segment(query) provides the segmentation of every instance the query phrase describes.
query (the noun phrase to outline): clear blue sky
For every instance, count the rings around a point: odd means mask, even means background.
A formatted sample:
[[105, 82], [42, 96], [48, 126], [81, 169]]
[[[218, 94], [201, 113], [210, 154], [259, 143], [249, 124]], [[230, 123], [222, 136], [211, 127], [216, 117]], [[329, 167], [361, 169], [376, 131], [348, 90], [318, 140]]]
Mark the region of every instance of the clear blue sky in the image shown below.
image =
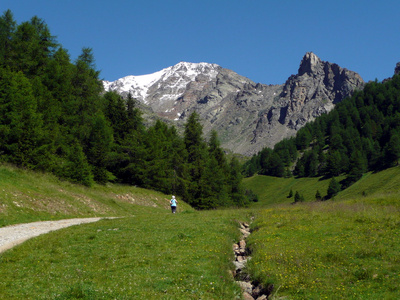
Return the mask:
[[383, 79], [393, 75], [395, 64], [400, 61], [400, 0], [394, 0], [335, 0], [203, 0], [199, 1], [185, 0], [98, 0], [94, 1], [84, 0], [0, 0], [1, 13], [10, 8], [17, 22], [29, 21], [32, 16], [36, 15], [44, 20], [59, 43], [68, 50], [73, 61], [80, 54], [82, 47], [93, 47], [97, 67], [101, 72], [101, 78], [111, 81], [129, 75], [140, 75], [152, 73], [182, 61], [215, 63], [232, 70], [257, 82], [268, 84], [282, 84], [292, 74], [296, 74], [303, 55], [310, 50], [323, 60], [336, 63], [343, 67], [357, 72], [366, 80]]

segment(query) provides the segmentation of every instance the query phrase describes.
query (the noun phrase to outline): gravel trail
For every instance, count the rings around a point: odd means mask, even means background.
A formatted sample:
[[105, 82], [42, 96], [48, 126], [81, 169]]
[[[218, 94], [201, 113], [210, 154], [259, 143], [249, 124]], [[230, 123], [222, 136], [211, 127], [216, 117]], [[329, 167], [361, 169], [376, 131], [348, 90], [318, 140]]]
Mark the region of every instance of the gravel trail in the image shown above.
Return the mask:
[[71, 226], [98, 221], [103, 218], [78, 218], [74, 219], [69, 219], [54, 221], [45, 221], [28, 223], [13, 225], [1, 228], [0, 229], [0, 253], [1, 253], [29, 239], [40, 235], [52, 231]]

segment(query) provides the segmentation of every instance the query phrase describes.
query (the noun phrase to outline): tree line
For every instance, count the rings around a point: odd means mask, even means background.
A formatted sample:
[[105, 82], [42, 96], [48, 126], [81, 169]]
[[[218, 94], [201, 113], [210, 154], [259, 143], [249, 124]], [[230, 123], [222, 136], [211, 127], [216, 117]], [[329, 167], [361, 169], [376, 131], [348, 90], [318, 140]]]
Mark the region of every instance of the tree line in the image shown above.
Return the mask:
[[183, 199], [196, 208], [207, 209], [223, 206], [245, 206], [249, 201], [241, 185], [241, 166], [236, 158], [228, 159], [221, 147], [215, 131], [206, 141], [203, 131], [198, 115], [194, 113], [188, 118], [183, 136], [179, 135], [176, 128], [159, 121], [149, 127], [145, 127], [141, 112], [130, 94], [126, 100], [115, 92], [105, 92], [96, 67], [92, 48], [84, 48], [78, 58], [72, 62], [68, 52], [56, 40], [43, 20], [35, 16], [29, 21], [17, 25], [11, 11], [7, 9], [0, 18], [0, 161], [27, 168], [51, 172], [61, 178], [89, 186], [95, 183], [118, 182], [180, 195]]
[[343, 175], [347, 177], [341, 183], [344, 188], [358, 180], [366, 171], [375, 171], [397, 165], [400, 157], [400, 75], [396, 75], [390, 79], [380, 82], [376, 81], [367, 83], [363, 90], [355, 92], [352, 96], [337, 104], [332, 111], [317, 118], [300, 129], [295, 136], [277, 143], [273, 149], [265, 148], [246, 162], [244, 166], [244, 176], [251, 176], [255, 173], [280, 177], [291, 176], [305, 177], [324, 176], [328, 178]]

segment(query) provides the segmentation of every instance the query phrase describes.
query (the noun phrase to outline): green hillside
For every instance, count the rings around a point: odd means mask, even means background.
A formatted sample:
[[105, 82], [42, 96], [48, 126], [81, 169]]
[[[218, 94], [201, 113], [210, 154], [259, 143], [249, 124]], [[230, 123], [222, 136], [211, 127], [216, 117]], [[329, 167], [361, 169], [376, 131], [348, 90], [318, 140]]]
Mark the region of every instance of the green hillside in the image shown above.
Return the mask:
[[[91, 188], [61, 180], [50, 174], [34, 172], [0, 164], [0, 226], [43, 220], [52, 220], [77, 217], [130, 216], [136, 214], [138, 209], [144, 207], [152, 207], [165, 210], [169, 207], [169, 200], [171, 195], [167, 195], [154, 191], [130, 186], [113, 184], [109, 183], [105, 185], [95, 185]], [[180, 200], [179, 211], [194, 211], [191, 207]]]
[[259, 198], [259, 202], [255, 203], [253, 207], [263, 207], [277, 204], [294, 202], [294, 197], [288, 198], [291, 189], [293, 194], [297, 191], [304, 196], [305, 201], [314, 201], [318, 189], [323, 197], [326, 193], [330, 180], [321, 180], [321, 178], [301, 178], [297, 179], [293, 177], [289, 178], [285, 178], [260, 175], [255, 175], [255, 176], [243, 179], [244, 188], [251, 189]]
[[[295, 199], [288, 197], [291, 189], [294, 193], [297, 191], [304, 196], [305, 201], [316, 201], [315, 195], [318, 190], [323, 198], [326, 194], [331, 178], [327, 179], [321, 177], [293, 178], [284, 178], [258, 175], [243, 179], [244, 188], [253, 190], [259, 196], [259, 202], [254, 204], [254, 208], [268, 207], [276, 204], [293, 203]], [[349, 187], [338, 193], [334, 200], [336, 201], [353, 199], [354, 200], [375, 202], [379, 201], [383, 204], [395, 202], [399, 199], [400, 189], [400, 167], [393, 167], [379, 172], [370, 172], [363, 175], [360, 180]], [[340, 176], [335, 178], [339, 183], [346, 177]]]

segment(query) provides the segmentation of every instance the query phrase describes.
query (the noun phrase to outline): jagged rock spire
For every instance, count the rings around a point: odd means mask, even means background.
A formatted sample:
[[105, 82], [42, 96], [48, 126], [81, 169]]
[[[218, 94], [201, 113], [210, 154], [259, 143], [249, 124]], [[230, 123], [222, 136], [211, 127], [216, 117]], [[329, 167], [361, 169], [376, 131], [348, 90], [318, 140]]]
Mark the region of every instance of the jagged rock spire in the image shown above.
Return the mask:
[[299, 70], [298, 71], [298, 75], [301, 76], [305, 74], [306, 73], [310, 75], [311, 74], [317, 74], [321, 72], [323, 72], [323, 64], [320, 58], [312, 52], [307, 52], [304, 56], [300, 64]]

